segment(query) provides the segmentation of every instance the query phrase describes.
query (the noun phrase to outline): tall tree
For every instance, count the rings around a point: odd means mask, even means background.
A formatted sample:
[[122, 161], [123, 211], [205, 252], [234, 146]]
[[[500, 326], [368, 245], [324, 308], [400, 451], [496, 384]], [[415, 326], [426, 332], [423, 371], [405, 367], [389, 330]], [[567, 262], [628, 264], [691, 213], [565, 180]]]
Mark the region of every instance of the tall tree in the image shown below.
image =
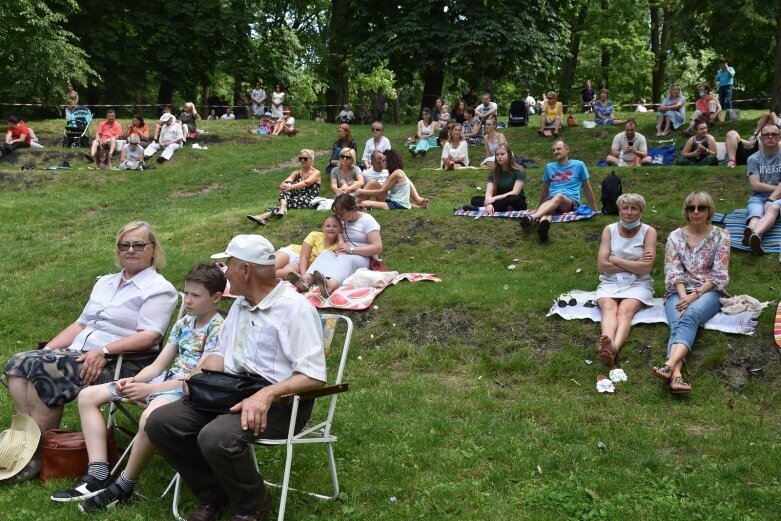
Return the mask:
[[578, 64], [578, 60], [583, 32], [586, 27], [586, 23], [587, 17], [592, 0], [582, 0], [576, 3], [576, 12], [575, 21], [570, 30], [570, 38], [568, 47], [569, 53], [565, 56], [559, 83], [561, 93], [560, 98], [566, 105], [569, 101], [570, 93], [575, 86], [575, 77]]
[[343, 105], [348, 101], [348, 72], [347, 66], [349, 54], [349, 43], [346, 37], [350, 30], [350, 21], [348, 17], [350, 10], [349, 0], [331, 0], [331, 14], [328, 26], [328, 46], [326, 58], [326, 75], [327, 79], [326, 102], [329, 121], [333, 121]]
[[15, 0], [13, 4], [0, 9], [0, 46], [3, 50], [3, 58], [0, 62], [0, 75], [7, 79], [0, 83], [0, 93], [4, 98], [22, 101], [62, 103], [66, 82], [71, 81], [77, 84], [86, 84], [89, 79], [98, 77], [88, 64], [87, 55], [80, 47], [76, 36], [64, 28], [68, 16], [79, 10], [75, 1], [63, 2], [58, 13], [48, 7], [46, 3], [33, 0]]
[[[781, 113], [781, 23], [776, 23], [776, 30], [775, 55], [775, 72], [772, 97], [772, 109], [777, 114]], [[778, 1], [777, 20], [781, 22], [781, 0]]]
[[671, 26], [674, 15], [673, 9], [669, 2], [665, 2], [662, 4], [652, 1], [649, 6], [651, 26], [651, 49], [654, 56], [654, 63], [652, 69], [652, 99], [654, 103], [660, 101], [665, 90], [667, 62], [671, 39]]

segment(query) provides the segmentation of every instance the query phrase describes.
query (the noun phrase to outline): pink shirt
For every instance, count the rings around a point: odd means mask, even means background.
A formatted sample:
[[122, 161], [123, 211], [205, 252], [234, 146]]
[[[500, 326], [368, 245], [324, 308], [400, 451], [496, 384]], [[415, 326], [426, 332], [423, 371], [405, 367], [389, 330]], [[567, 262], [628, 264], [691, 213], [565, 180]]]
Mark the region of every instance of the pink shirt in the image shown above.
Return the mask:
[[123, 131], [120, 123], [115, 120], [113, 124], [110, 124], [106, 121], [101, 122], [98, 126], [97, 131], [97, 136], [102, 142], [111, 138], [117, 138], [121, 136]]

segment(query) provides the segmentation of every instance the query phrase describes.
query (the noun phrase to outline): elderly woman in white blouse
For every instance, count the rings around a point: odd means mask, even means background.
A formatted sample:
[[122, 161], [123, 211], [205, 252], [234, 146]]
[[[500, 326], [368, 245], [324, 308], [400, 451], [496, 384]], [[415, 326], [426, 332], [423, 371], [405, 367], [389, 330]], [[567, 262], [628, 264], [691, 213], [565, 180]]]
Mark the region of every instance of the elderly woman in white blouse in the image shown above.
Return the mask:
[[[33, 417], [42, 432], [59, 427], [65, 403], [72, 401], [85, 386], [112, 381], [116, 361], [106, 359], [111, 355], [147, 351], [159, 344], [162, 339], [177, 301], [178, 294], [173, 285], [156, 271], [165, 267], [165, 255], [154, 229], [147, 222], [137, 221], [125, 225], [116, 236], [116, 264], [121, 268], [121, 272], [99, 278], [94, 287], [88, 302], [79, 318], [60, 332], [42, 349], [24, 352], [12, 356], [3, 372], [16, 411]], [[37, 454], [15, 478], [15, 482], [34, 478], [40, 470], [40, 459]], [[125, 359], [122, 366], [122, 377], [132, 376], [142, 368], [136, 363]]]

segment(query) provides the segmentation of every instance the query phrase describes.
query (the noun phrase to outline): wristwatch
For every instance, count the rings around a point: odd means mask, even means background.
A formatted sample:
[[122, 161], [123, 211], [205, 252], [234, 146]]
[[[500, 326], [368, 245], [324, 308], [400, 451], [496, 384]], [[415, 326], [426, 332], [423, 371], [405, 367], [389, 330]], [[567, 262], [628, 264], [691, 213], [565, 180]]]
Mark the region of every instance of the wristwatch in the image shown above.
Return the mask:
[[106, 346], [103, 346], [102, 349], [103, 354], [108, 356], [109, 355], [111, 354], [108, 350]]
[[350, 250], [350, 254], [354, 254], [355, 249], [354, 247], [350, 247], [349, 252]]

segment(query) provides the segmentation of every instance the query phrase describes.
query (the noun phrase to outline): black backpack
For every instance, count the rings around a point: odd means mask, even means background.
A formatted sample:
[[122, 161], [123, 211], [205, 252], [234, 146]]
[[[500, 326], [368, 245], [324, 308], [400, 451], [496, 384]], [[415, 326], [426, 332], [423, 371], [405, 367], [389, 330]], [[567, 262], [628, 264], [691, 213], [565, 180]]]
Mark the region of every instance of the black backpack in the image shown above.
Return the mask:
[[622, 195], [622, 183], [620, 178], [613, 171], [601, 182], [601, 190], [602, 214], [618, 214], [617, 200], [620, 195]]

